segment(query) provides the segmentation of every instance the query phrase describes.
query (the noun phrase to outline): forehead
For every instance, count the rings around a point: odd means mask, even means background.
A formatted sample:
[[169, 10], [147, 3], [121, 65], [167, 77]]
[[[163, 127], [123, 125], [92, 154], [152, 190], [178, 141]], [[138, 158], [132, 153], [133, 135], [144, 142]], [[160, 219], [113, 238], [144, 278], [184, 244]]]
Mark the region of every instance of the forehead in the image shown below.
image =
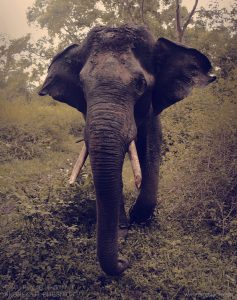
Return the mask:
[[146, 46], [150, 45], [154, 42], [153, 38], [149, 32], [145, 28], [141, 27], [135, 27], [123, 26], [118, 28], [98, 27], [93, 29], [89, 34], [86, 42], [93, 50], [102, 51], [114, 51], [119, 52], [126, 51], [130, 48], [141, 46]]

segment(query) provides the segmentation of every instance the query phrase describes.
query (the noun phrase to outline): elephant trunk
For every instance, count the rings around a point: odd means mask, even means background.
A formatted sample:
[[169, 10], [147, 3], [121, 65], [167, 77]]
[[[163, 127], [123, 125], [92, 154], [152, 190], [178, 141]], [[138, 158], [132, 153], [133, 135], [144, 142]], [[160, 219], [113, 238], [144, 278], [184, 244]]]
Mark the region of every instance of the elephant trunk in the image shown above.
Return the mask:
[[127, 261], [118, 258], [118, 233], [119, 211], [120, 204], [122, 200], [122, 169], [124, 158], [130, 142], [127, 138], [128, 133], [124, 131], [124, 117], [127, 113], [127, 110], [123, 110], [120, 106], [115, 109], [114, 104], [101, 105], [99, 104], [88, 108], [85, 132], [85, 139], [89, 153], [96, 192], [97, 206], [97, 254], [102, 269], [109, 275], [118, 275], [123, 272], [127, 265]]

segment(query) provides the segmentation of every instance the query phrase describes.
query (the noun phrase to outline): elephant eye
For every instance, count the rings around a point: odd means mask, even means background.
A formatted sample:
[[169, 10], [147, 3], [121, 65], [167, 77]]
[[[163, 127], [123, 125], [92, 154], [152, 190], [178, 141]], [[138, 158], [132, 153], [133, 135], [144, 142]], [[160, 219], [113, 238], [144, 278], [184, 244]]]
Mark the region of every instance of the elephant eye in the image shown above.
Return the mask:
[[147, 87], [147, 83], [143, 75], [139, 75], [138, 77], [134, 79], [134, 82], [136, 90], [139, 95], [142, 95], [146, 89]]

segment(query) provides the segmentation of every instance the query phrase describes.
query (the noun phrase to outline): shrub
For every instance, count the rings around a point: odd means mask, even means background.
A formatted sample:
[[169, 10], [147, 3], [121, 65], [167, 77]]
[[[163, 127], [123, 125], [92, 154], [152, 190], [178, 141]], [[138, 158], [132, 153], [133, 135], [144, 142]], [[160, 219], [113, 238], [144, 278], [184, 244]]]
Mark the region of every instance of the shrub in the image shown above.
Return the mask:
[[236, 184], [237, 172], [237, 133], [236, 135], [237, 124], [235, 114], [235, 104], [226, 97], [220, 104], [219, 99], [213, 96], [211, 89], [208, 89], [204, 99], [198, 92], [189, 100], [166, 112], [166, 118], [164, 118], [164, 131], [165, 147], [161, 176], [162, 174], [161, 187], [161, 199], [162, 206], [168, 215], [172, 218], [180, 220], [186, 228], [190, 227], [193, 230], [203, 225], [212, 230], [212, 233], [218, 235], [213, 239], [223, 246], [236, 246], [237, 236], [236, 228], [237, 206], [237, 188]]

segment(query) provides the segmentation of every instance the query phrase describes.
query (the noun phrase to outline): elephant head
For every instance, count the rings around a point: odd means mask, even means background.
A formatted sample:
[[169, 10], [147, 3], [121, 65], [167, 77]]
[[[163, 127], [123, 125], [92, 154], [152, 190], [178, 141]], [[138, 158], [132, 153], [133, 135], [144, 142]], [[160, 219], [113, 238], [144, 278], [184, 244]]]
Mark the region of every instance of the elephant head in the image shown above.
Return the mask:
[[153, 37], [144, 27], [123, 26], [118, 28], [98, 27], [91, 30], [81, 46], [71, 45], [63, 51], [55, 56], [49, 68], [47, 77], [38, 95], [49, 95], [76, 108], [84, 114], [86, 122], [84, 136], [85, 142], [84, 153], [79, 161], [80, 167], [85, 159], [88, 150], [90, 158], [96, 192], [97, 204], [97, 252], [101, 267], [107, 274], [116, 275], [122, 273], [127, 266], [127, 261], [118, 257], [118, 231], [119, 209], [122, 200], [122, 168], [125, 154], [130, 150], [138, 187], [140, 186], [139, 177], [139, 165], [134, 145], [139, 131], [147, 119], [159, 114], [165, 108], [186, 97], [194, 86], [205, 85], [216, 79], [208, 75], [211, 65], [207, 57], [198, 51], [162, 38], [155, 41]]

